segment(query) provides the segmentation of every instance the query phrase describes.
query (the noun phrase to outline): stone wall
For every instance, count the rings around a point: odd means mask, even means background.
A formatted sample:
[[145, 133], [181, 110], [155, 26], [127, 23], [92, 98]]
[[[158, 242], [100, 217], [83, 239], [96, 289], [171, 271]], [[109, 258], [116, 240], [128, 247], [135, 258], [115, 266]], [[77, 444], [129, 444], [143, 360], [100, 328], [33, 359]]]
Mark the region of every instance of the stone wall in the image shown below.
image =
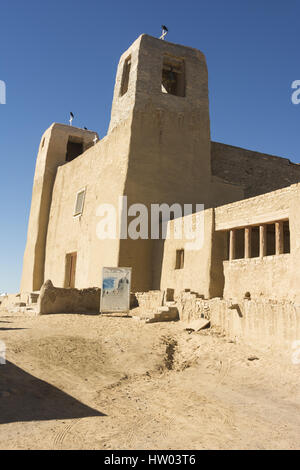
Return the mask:
[[250, 197], [268, 192], [291, 185], [300, 181], [300, 165], [293, 163], [288, 159], [261, 153], [216, 142], [211, 142], [211, 161], [213, 174], [231, 183], [241, 185], [244, 189], [246, 198]]
[[186, 290], [177, 295], [176, 300], [176, 305], [178, 309], [179, 315], [180, 320], [184, 322], [189, 322], [199, 318], [209, 318], [208, 313], [209, 311], [207, 301], [202, 298], [197, 294]]
[[99, 313], [100, 307], [100, 297], [101, 289], [99, 288], [78, 289], [68, 288], [58, 288], [53, 286], [52, 282], [49, 280], [43, 284], [38, 301], [37, 308], [37, 313], [40, 315], [44, 314], [65, 313]]
[[160, 290], [152, 290], [154, 291], [141, 292], [137, 292], [135, 295], [137, 299], [138, 303], [138, 306], [142, 309], [146, 311], [150, 311], [155, 310], [159, 307], [163, 305], [165, 296], [165, 292]]

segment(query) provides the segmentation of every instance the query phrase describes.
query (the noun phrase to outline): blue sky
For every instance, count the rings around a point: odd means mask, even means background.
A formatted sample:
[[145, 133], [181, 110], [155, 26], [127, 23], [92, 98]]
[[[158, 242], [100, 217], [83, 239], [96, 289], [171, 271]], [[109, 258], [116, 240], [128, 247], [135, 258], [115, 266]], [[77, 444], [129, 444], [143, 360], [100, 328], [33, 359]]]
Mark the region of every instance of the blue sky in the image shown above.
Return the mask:
[[291, 103], [291, 82], [300, 78], [299, 46], [300, 42], [300, 0], [203, 0], [199, 1], [159, 0], [144, 1], [58, 0], [2, 0], [0, 6], [0, 79], [7, 83], [7, 103], [0, 106], [0, 150], [1, 166], [0, 189], [1, 202], [0, 259], [0, 291], [18, 292], [30, 204], [35, 161], [41, 134], [53, 122], [67, 122], [69, 110], [76, 115], [74, 125], [95, 130], [102, 136], [107, 132], [116, 69], [119, 57], [142, 32], [159, 37], [161, 23], [169, 27], [168, 41], [199, 48], [206, 55], [209, 73], [211, 132], [213, 140], [286, 157], [300, 163], [300, 107]]

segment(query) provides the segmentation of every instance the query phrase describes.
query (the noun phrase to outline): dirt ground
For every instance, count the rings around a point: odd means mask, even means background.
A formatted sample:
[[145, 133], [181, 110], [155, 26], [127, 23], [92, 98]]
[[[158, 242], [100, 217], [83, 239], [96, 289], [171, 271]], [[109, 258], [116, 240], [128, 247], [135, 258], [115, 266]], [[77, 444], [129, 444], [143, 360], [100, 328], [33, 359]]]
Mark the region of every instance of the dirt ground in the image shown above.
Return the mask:
[[130, 318], [119, 316], [65, 315], [51, 315], [38, 317], [0, 312], [0, 340], [6, 343], [6, 365], [0, 365], [0, 449], [245, 449], [299, 449], [300, 425], [300, 365], [292, 364], [290, 352], [282, 356], [270, 348], [255, 349], [242, 343], [231, 342], [217, 331], [212, 329], [190, 334], [184, 330], [180, 322], [149, 324]]

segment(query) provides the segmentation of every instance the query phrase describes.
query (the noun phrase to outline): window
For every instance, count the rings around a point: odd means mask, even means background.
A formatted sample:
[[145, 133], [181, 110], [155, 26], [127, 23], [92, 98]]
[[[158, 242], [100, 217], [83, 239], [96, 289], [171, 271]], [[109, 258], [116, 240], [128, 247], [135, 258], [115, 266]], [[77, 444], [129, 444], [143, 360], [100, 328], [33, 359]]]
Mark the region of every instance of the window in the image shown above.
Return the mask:
[[283, 222], [283, 253], [290, 253], [290, 235], [289, 222], [288, 220]]
[[245, 230], [243, 229], [236, 229], [235, 234], [235, 259], [240, 259], [244, 258], [245, 246]]
[[77, 139], [73, 137], [69, 138], [67, 145], [66, 160], [68, 162], [69, 162], [73, 160], [77, 157], [83, 153], [83, 141], [81, 140], [74, 140]]
[[85, 198], [85, 188], [77, 193], [75, 206], [74, 213], [73, 215], [76, 216], [81, 215], [83, 211], [84, 202]]
[[185, 96], [185, 72], [184, 61], [181, 59], [165, 55], [163, 60], [161, 88], [163, 93], [165, 93], [183, 97]]
[[268, 256], [275, 255], [276, 251], [275, 238], [275, 225], [274, 223], [272, 224], [267, 224], [266, 227], [266, 243], [267, 251], [266, 255]]
[[184, 265], [184, 250], [182, 249], [178, 250], [176, 250], [176, 256], [175, 269], [183, 269]]
[[41, 146], [41, 148], [43, 148], [45, 143], [45, 138], [43, 138]]
[[251, 230], [251, 244], [250, 257], [253, 258], [259, 257], [260, 243], [260, 237], [259, 230], [259, 226], [253, 226]]
[[230, 260], [246, 258], [253, 258], [278, 255], [290, 253], [290, 237], [289, 220], [280, 220], [275, 222], [262, 224], [255, 226], [248, 226], [242, 229], [238, 228], [234, 228], [227, 232], [225, 239], [224, 237], [226, 247], [224, 251], [224, 256], [225, 260]]
[[122, 78], [120, 93], [120, 96], [122, 96], [126, 93], [128, 89], [130, 72], [131, 64], [131, 56], [129, 56], [124, 62]]

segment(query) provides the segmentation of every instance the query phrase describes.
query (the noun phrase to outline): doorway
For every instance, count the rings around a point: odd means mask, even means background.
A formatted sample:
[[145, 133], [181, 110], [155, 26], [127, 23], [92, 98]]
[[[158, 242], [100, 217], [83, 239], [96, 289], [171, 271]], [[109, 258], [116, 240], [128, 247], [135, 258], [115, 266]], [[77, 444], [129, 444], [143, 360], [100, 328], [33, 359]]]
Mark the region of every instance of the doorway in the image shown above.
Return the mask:
[[73, 253], [66, 254], [66, 259], [65, 280], [65, 286], [63, 287], [70, 288], [74, 288], [75, 286], [76, 263], [77, 261], [77, 252], [73, 252]]

